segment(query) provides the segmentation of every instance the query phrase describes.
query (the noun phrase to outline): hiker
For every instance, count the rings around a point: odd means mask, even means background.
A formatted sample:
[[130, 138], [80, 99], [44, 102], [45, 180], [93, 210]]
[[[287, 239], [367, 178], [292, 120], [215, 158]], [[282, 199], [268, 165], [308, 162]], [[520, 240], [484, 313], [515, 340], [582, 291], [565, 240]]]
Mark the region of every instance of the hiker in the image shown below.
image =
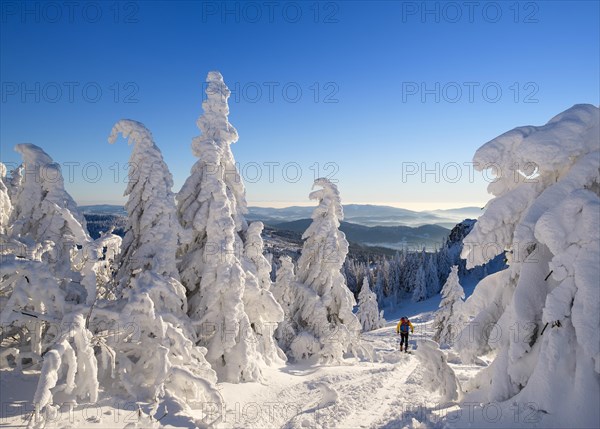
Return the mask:
[[400, 335], [400, 351], [403, 351], [402, 346], [404, 343], [404, 351], [408, 353], [408, 344], [409, 328], [411, 333], [414, 333], [414, 328], [412, 324], [407, 317], [402, 317], [397, 325], [396, 329], [396, 333]]

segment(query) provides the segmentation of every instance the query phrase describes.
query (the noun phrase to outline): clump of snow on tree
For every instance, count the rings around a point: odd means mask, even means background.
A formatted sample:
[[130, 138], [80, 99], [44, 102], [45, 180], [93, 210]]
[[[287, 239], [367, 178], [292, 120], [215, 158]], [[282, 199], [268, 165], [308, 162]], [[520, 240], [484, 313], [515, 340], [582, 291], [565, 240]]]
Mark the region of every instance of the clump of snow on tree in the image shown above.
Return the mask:
[[120, 254], [122, 239], [110, 231], [101, 233], [100, 237], [83, 245], [81, 249], [75, 249], [71, 251], [72, 267], [82, 275], [81, 284], [86, 289], [86, 305], [91, 306], [95, 303], [98, 298], [116, 299], [114, 284], [114, 277], [116, 273], [116, 260]]
[[439, 348], [439, 344], [434, 341], [425, 339], [417, 340], [417, 347], [415, 353], [424, 370], [424, 383], [425, 387], [432, 391], [438, 391], [441, 396], [441, 403], [445, 403], [460, 400], [462, 396], [462, 392], [460, 384], [454, 372], [447, 362], [446, 356]]
[[479, 385], [486, 387], [488, 401], [502, 401], [513, 398], [522, 402], [535, 402], [539, 410], [552, 414], [552, 424], [558, 426], [596, 426], [600, 418], [598, 402], [600, 395], [600, 301], [599, 297], [600, 257], [598, 220], [600, 216], [600, 194], [599, 109], [591, 105], [577, 105], [552, 118], [546, 125], [519, 127], [500, 136], [481, 147], [474, 156], [475, 166], [496, 165], [497, 179], [487, 187], [494, 197], [465, 241], [463, 252], [468, 267], [484, 263], [502, 252], [507, 251], [509, 268], [484, 279], [466, 303], [466, 310], [475, 317], [467, 328], [473, 333], [462, 335], [458, 346], [465, 359], [494, 350], [497, 355], [489, 370], [482, 373]]
[[5, 182], [6, 178], [7, 172], [6, 166], [0, 162], [0, 235], [6, 235], [8, 231], [9, 222], [12, 211], [12, 205], [9, 194], [8, 187]]
[[363, 331], [369, 331], [383, 327], [385, 323], [385, 319], [383, 317], [383, 311], [380, 312], [378, 307], [377, 298], [374, 292], [370, 289], [368, 277], [365, 275], [358, 298], [358, 307], [357, 316], [363, 328]]

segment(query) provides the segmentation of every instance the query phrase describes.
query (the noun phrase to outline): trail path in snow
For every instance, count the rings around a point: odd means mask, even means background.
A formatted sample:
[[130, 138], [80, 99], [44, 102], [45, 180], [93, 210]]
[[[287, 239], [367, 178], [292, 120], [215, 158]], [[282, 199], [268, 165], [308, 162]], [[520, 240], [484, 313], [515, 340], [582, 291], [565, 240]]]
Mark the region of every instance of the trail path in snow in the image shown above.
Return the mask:
[[[397, 338], [394, 331], [395, 322], [383, 328], [363, 335], [364, 343], [373, 348], [375, 357], [374, 362], [349, 360], [345, 365], [327, 366], [311, 366], [290, 365], [267, 373], [266, 386], [255, 386], [252, 392], [242, 392], [239, 385], [224, 385], [222, 391], [226, 405], [223, 428], [324, 428], [378, 428], [383, 426], [396, 427], [411, 427], [412, 417], [416, 416], [414, 409], [420, 407], [435, 407], [435, 396], [424, 390], [419, 384], [418, 360], [414, 354], [406, 354], [398, 350]], [[414, 349], [417, 338], [430, 336], [431, 323], [415, 324], [415, 333], [411, 338], [411, 348]]]
[[406, 361], [395, 364], [390, 370], [384, 369], [377, 371], [365, 384], [357, 385], [353, 383], [347, 394], [348, 401], [351, 406], [351, 412], [335, 426], [341, 428], [370, 427], [379, 427], [378, 422], [387, 421], [393, 416], [397, 416], [395, 409], [399, 399], [404, 397], [406, 381], [417, 365], [416, 358], [407, 356]]

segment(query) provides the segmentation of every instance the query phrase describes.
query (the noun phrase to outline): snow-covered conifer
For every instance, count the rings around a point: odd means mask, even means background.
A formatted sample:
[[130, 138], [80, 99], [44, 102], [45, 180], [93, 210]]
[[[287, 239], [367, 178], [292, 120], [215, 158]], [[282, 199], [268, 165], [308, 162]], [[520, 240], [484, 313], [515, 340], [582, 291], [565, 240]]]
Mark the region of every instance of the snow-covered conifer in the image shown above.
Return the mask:
[[450, 258], [448, 247], [445, 243], [436, 253], [437, 258], [437, 262], [438, 280], [440, 284], [444, 284], [450, 272], [452, 264]]
[[293, 313], [295, 302], [295, 280], [294, 265], [291, 258], [285, 254], [280, 257], [280, 266], [277, 272], [277, 277], [272, 289], [272, 292], [276, 300], [280, 305], [284, 313], [283, 321], [278, 325], [275, 333], [275, 337], [280, 345], [287, 350], [294, 338], [295, 332], [293, 322]]
[[128, 200], [125, 206], [128, 216], [119, 264], [117, 279], [127, 282], [130, 277], [143, 270], [150, 270], [158, 274], [178, 279], [178, 272], [176, 266], [176, 254], [180, 233], [180, 226], [177, 217], [174, 194], [171, 190], [173, 183], [172, 176], [162, 157], [161, 152], [155, 144], [149, 130], [141, 123], [130, 120], [121, 120], [115, 124], [109, 137], [109, 142], [114, 144], [119, 134], [128, 139], [133, 148], [129, 162], [130, 167], [127, 187], [124, 193]]
[[[427, 289], [424, 266], [421, 263], [416, 269], [414, 273], [413, 281], [413, 285], [412, 302], [418, 302], [427, 299]], [[422, 262], [421, 258], [416, 259]]]
[[[114, 126], [108, 141], [113, 143], [120, 132], [134, 144], [130, 163], [136, 167], [130, 171], [130, 181], [125, 193], [128, 197], [126, 208], [129, 215], [118, 275], [123, 287], [123, 299], [115, 302], [118, 312], [117, 326], [134, 326], [136, 331], [108, 344], [115, 349], [120, 384], [131, 397], [156, 401], [165, 396], [176, 398], [181, 404], [195, 404], [199, 406], [205, 401], [213, 401], [218, 395], [213, 385], [216, 381], [216, 374], [205, 359], [206, 349], [194, 345], [195, 332], [189, 329], [190, 322], [186, 313], [185, 289], [178, 279], [175, 256], [180, 235], [170, 173], [162, 158], [162, 154], [153, 141], [151, 134], [142, 123], [123, 119]], [[99, 317], [107, 313], [106, 307]], [[120, 308], [121, 301], [125, 301], [124, 307]]]
[[[313, 221], [303, 235], [304, 243], [301, 255], [298, 262], [297, 281], [314, 291], [326, 309], [326, 320], [317, 320], [318, 331], [310, 330], [306, 333], [321, 342], [320, 358], [326, 361], [341, 361], [344, 352], [352, 350], [357, 343], [359, 333], [361, 329], [360, 323], [352, 311], [355, 301], [353, 295], [347, 287], [341, 269], [348, 252], [348, 243], [343, 233], [339, 229], [340, 222], [343, 218], [343, 211], [339, 192], [336, 185], [324, 178], [315, 179], [314, 186], [322, 188], [310, 193], [310, 198], [319, 202], [312, 215]], [[335, 332], [334, 338], [329, 338], [331, 332]], [[303, 341], [299, 336], [298, 341]]]
[[230, 145], [238, 140], [237, 130], [228, 122], [230, 92], [219, 72], [209, 72], [207, 79], [206, 98], [202, 104], [205, 113], [198, 119], [197, 124], [202, 133], [192, 141], [192, 153], [199, 158], [177, 196], [178, 214], [181, 224], [190, 234], [189, 240], [180, 247], [178, 253], [181, 259], [178, 267], [182, 281], [188, 292], [188, 313], [193, 320], [200, 345], [205, 346], [208, 350], [207, 358], [222, 381], [236, 382], [257, 380], [261, 377], [260, 364], [262, 359], [257, 347], [258, 342], [245, 307], [245, 285], [247, 274], [242, 264], [244, 245], [242, 236], [248, 227], [243, 215], [247, 210], [243, 183], [237, 170]]
[[0, 162], [0, 236], [4, 236], [8, 233], [9, 223], [12, 211], [12, 205], [9, 194], [8, 187], [5, 182], [6, 178], [7, 170], [5, 165]]
[[254, 222], [249, 225], [245, 235], [245, 242], [243, 264], [246, 271], [246, 277], [244, 293], [244, 305], [253, 331], [257, 340], [258, 352], [267, 365], [281, 362], [285, 357], [283, 352], [276, 344], [274, 335], [278, 325], [284, 318], [283, 310], [271, 292], [271, 281], [270, 277], [271, 265], [263, 253], [264, 245], [261, 235], [264, 226], [262, 222]]
[[[470, 327], [497, 325], [493, 338], [491, 332], [471, 332], [470, 341], [462, 334], [458, 342], [464, 359], [494, 350], [497, 356], [484, 376], [488, 401], [503, 401], [513, 397], [521, 403], [534, 402], [538, 410], [553, 414], [553, 425], [576, 427], [596, 426], [600, 418], [597, 400], [600, 395], [600, 303], [598, 299], [598, 279], [600, 275], [600, 239], [598, 225], [600, 214], [600, 153], [598, 148], [600, 112], [595, 105], [577, 105], [554, 117], [545, 126], [524, 126], [505, 133], [482, 146], [475, 154], [474, 165], [481, 167], [493, 165], [502, 173], [487, 188], [495, 196], [464, 241], [463, 255], [469, 268], [480, 265], [506, 250], [509, 268], [484, 278], [464, 305], [474, 317]], [[500, 330], [504, 335], [494, 335]]]
[[439, 310], [435, 313], [434, 327], [435, 331], [433, 340], [441, 344], [453, 345], [457, 335], [464, 326], [464, 318], [462, 314], [462, 306], [465, 295], [462, 287], [459, 282], [458, 270], [458, 266], [455, 265], [451, 267], [451, 271], [442, 289], [442, 299], [439, 306]]
[[430, 297], [439, 293], [440, 291], [440, 284], [438, 274], [437, 261], [434, 254], [425, 254], [424, 262], [425, 266], [425, 280], [427, 287], [427, 297]]
[[46, 242], [52, 242], [52, 251], [47, 253], [46, 260], [57, 275], [61, 277], [71, 277], [70, 256], [71, 249], [77, 245], [82, 245], [90, 240], [86, 227], [86, 222], [73, 199], [66, 191], [64, 187], [64, 182], [59, 164], [55, 163], [49, 155], [40, 148], [32, 144], [17, 144], [14, 149], [23, 157], [23, 162], [13, 177], [14, 194], [11, 199], [13, 206], [11, 221], [11, 236], [22, 241], [27, 241], [29, 247]]
[[31, 144], [18, 144], [15, 149], [22, 155], [23, 163], [13, 172], [11, 180], [7, 180], [4, 165], [0, 169], [0, 198], [2, 206], [1, 224], [2, 234], [2, 262], [0, 272], [1, 289], [0, 308], [0, 319], [3, 326], [3, 335], [16, 340], [14, 348], [18, 351], [19, 358], [14, 361], [19, 366], [22, 359], [31, 359], [35, 364], [41, 360], [44, 344], [49, 345], [57, 338], [56, 329], [47, 329], [46, 323], [58, 323], [78, 304], [84, 302], [86, 293], [80, 282], [81, 278], [71, 268], [71, 251], [78, 246], [86, 245], [90, 240], [85, 227], [85, 221], [73, 200], [64, 188], [64, 183], [60, 167], [40, 148]]
[[363, 281], [361, 290], [358, 297], [358, 309], [357, 316], [365, 332], [380, 328], [384, 326], [385, 321], [383, 318], [383, 312], [380, 313], [375, 293], [371, 290], [369, 285], [368, 276], [365, 276]]
[[[21, 359], [27, 358], [35, 362], [40, 362], [44, 344], [51, 344], [56, 336], [56, 329], [46, 330], [45, 322], [59, 324], [73, 302], [67, 302], [67, 293], [61, 286], [61, 281], [52, 273], [47, 263], [39, 260], [40, 253], [35, 252], [38, 259], [34, 260], [18, 257], [13, 254], [5, 254], [1, 256], [0, 275], [2, 296], [0, 296], [0, 323], [3, 329], [3, 335], [7, 340], [6, 345], [13, 345], [17, 350], [15, 363], [19, 366]], [[15, 339], [14, 344], [10, 343], [11, 338]]]
[[[383, 301], [384, 299], [384, 277], [383, 273], [378, 273], [375, 279], [375, 285], [373, 289], [378, 301]], [[368, 274], [364, 279], [368, 280]]]

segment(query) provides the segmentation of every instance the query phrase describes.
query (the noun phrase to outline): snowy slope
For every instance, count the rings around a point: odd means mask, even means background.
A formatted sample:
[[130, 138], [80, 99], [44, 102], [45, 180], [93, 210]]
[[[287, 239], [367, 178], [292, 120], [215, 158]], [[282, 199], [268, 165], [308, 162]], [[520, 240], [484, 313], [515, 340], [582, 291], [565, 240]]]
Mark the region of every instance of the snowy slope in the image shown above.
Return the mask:
[[[459, 408], [456, 404], [440, 404], [440, 394], [430, 392], [424, 387], [423, 370], [415, 354], [399, 353], [395, 327], [400, 315], [408, 315], [415, 327], [415, 333], [410, 338], [410, 348], [414, 351], [418, 340], [433, 336], [433, 315], [441, 300], [438, 296], [418, 303], [407, 302], [386, 313], [388, 322], [383, 328], [363, 334], [362, 339], [374, 352], [374, 362], [360, 361], [350, 358], [340, 365], [288, 364], [264, 369], [264, 381], [243, 384], [219, 383], [217, 387], [224, 401], [222, 408], [208, 402], [196, 416], [221, 417], [217, 428], [394, 428], [421, 429], [466, 428], [546, 428], [548, 421], [535, 408], [535, 404], [516, 404], [492, 403], [481, 407], [476, 399], [471, 398]], [[164, 410], [152, 410], [149, 404], [111, 397], [104, 397], [95, 405], [64, 405], [47, 428], [104, 428], [193, 427], [193, 422], [187, 417], [165, 414]], [[31, 416], [32, 407], [31, 402], [37, 381], [37, 372], [27, 371], [22, 375], [2, 370], [0, 374], [2, 386], [12, 386], [2, 390], [4, 406], [0, 417], [3, 427], [23, 427]], [[469, 380], [491, 360], [484, 357], [474, 364], [462, 364], [456, 355], [447, 349], [443, 351], [463, 386], [468, 386]], [[472, 292], [475, 286], [467, 278], [464, 282], [467, 296]]]

